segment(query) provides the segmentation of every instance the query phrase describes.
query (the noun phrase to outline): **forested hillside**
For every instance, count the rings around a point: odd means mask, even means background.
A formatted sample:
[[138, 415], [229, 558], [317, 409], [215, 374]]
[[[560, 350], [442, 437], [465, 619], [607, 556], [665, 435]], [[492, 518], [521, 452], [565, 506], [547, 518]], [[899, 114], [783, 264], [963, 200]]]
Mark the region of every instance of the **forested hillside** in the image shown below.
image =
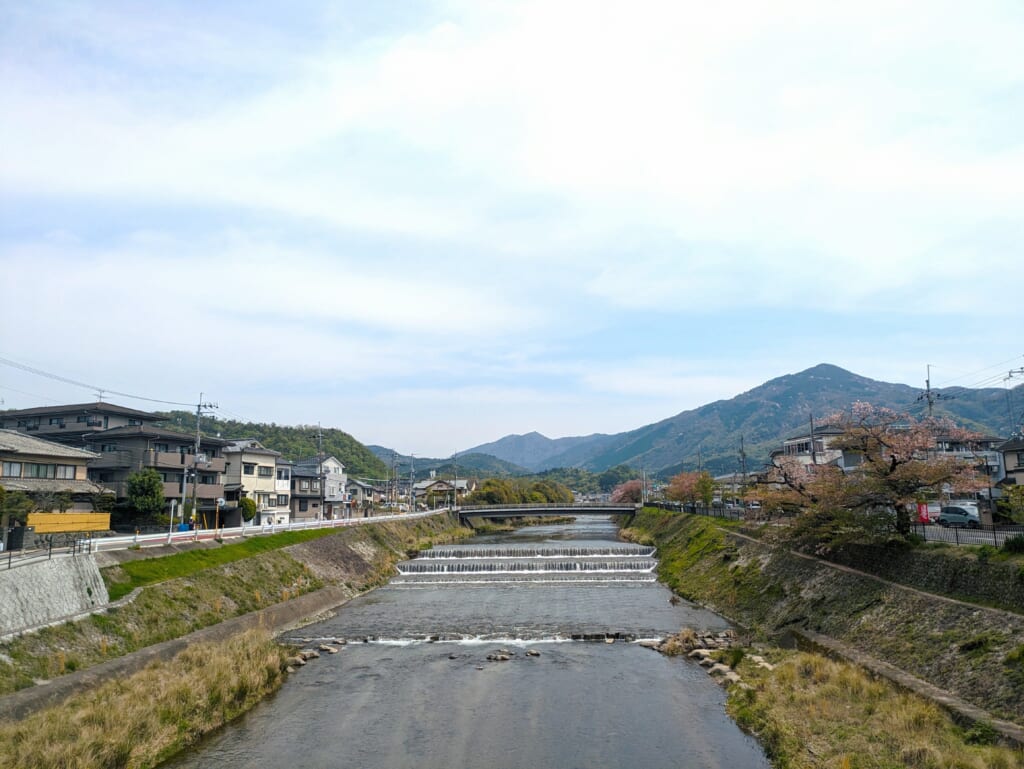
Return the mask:
[[[318, 426], [313, 425], [289, 426], [202, 417], [199, 430], [205, 435], [230, 439], [255, 439], [268, 448], [281, 452], [285, 458], [292, 461], [317, 455]], [[351, 477], [382, 479], [387, 478], [388, 467], [365, 446], [343, 431], [333, 428], [322, 428], [322, 447], [325, 455], [335, 457], [345, 465], [347, 474]], [[195, 431], [195, 414], [183, 411], [170, 411], [163, 425], [168, 428], [191, 432]]]

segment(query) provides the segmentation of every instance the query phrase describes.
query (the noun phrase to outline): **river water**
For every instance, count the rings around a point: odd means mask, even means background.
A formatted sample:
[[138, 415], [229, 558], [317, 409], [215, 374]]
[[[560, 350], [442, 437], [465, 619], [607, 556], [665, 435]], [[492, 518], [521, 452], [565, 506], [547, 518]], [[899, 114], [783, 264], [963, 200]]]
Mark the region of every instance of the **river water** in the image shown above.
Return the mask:
[[[534, 527], [437, 548], [401, 565], [391, 583], [346, 604], [335, 617], [299, 630], [292, 639], [306, 646], [340, 638], [348, 641], [339, 654], [324, 654], [290, 676], [281, 690], [235, 723], [169, 765], [175, 769], [273, 767], [277, 769], [594, 769], [609, 768], [766, 769], [770, 766], [760, 747], [724, 714], [724, 692], [694, 662], [666, 657], [631, 640], [663, 637], [685, 626], [718, 630], [729, 627], [721, 617], [685, 603], [671, 604], [669, 591], [655, 581], [653, 550], [617, 541], [611, 520], [584, 518], [573, 524]], [[507, 661], [489, 661], [487, 656], [506, 651]]]

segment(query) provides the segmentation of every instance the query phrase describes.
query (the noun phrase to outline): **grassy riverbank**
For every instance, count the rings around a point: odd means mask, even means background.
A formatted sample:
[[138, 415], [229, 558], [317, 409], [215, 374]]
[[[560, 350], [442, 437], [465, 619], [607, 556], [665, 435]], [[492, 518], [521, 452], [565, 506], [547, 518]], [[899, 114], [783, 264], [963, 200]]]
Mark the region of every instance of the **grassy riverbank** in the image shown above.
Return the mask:
[[226, 641], [196, 644], [166, 663], [154, 663], [141, 672], [124, 679], [115, 679], [72, 696], [59, 706], [48, 708], [15, 723], [0, 723], [3, 766], [14, 769], [112, 769], [152, 767], [237, 717], [282, 684], [287, 652], [265, 632], [252, 631]]
[[343, 585], [351, 596], [387, 581], [396, 562], [424, 544], [459, 539], [473, 534], [444, 515], [419, 519], [368, 524], [339, 529], [283, 533], [230, 544], [142, 560], [139, 553], [125, 553], [126, 562], [101, 569], [110, 591], [142, 588], [138, 596], [127, 605], [74, 622], [67, 622], [0, 643], [0, 695], [13, 692], [132, 652], [310, 592], [326, 585]]
[[738, 537], [738, 524], [647, 509], [636, 516], [622, 536], [658, 547], [660, 578], [678, 594], [716, 610], [746, 628], [751, 641], [769, 649], [768, 655], [781, 662], [772, 672], [742, 662], [739, 670], [752, 689], [732, 688], [729, 707], [739, 722], [760, 736], [778, 767], [964, 767], [1018, 767], [1023, 765], [1020, 752], [992, 750], [972, 744], [991, 736], [983, 724], [966, 732], [930, 702], [869, 677], [852, 666], [832, 662], [822, 657], [770, 649], [773, 640], [789, 628], [805, 628], [836, 638], [1011, 721], [1024, 722], [1024, 675], [1020, 674], [1024, 636], [1024, 618], [934, 598], [790, 554], [784, 549]]
[[817, 769], [824, 766], [845, 769], [1021, 769], [1024, 765], [1022, 752], [994, 744], [996, 735], [982, 724], [966, 728], [957, 725], [949, 715], [935, 704], [903, 691], [884, 680], [872, 678], [856, 667], [813, 654], [775, 651], [773, 671], [742, 661], [737, 670], [752, 689], [731, 688], [727, 709], [742, 727], [758, 736], [775, 765], [781, 769]]

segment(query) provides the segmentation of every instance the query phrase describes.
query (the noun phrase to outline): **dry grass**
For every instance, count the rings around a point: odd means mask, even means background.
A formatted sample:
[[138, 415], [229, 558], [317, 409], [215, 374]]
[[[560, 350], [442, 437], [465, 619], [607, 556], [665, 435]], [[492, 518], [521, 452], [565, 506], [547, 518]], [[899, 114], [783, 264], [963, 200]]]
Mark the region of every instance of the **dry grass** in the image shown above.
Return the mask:
[[226, 642], [196, 644], [167, 663], [157, 663], [126, 679], [114, 680], [70, 698], [61, 705], [37, 713], [21, 721], [0, 724], [0, 745], [4, 745], [4, 766], [13, 769], [141, 769], [155, 765], [246, 711], [282, 683], [286, 652], [263, 631], [251, 631]]
[[735, 687], [730, 694], [729, 710], [739, 723], [759, 736], [776, 765], [785, 769], [825, 768], [848, 769], [1017, 769], [1024, 767], [1024, 753], [990, 744], [992, 735], [983, 727], [964, 731], [939, 706], [902, 691], [885, 681], [871, 678], [857, 667], [804, 653], [788, 655], [771, 672], [747, 662], [741, 668], [741, 675], [755, 688], [745, 691]]

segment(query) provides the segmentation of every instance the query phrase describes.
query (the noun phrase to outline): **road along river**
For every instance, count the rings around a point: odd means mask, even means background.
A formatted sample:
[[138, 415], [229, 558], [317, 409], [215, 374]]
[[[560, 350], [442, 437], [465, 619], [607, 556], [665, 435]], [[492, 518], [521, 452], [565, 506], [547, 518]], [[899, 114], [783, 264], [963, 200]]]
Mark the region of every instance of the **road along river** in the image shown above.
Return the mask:
[[[607, 768], [768, 769], [762, 749], [724, 714], [724, 692], [692, 661], [665, 657], [630, 640], [667, 636], [684, 626], [720, 630], [729, 626], [721, 617], [684, 603], [672, 605], [669, 591], [655, 581], [653, 550], [617, 541], [615, 525], [608, 519], [583, 519], [576, 523], [533, 527], [433, 549], [401, 565], [391, 583], [346, 604], [335, 617], [299, 630], [292, 638], [306, 647], [337, 638], [348, 641], [339, 654], [323, 655], [295, 673], [278, 693], [234, 724], [168, 765], [173, 768], [408, 769], [595, 769]], [[504, 650], [507, 660], [487, 660]]]

